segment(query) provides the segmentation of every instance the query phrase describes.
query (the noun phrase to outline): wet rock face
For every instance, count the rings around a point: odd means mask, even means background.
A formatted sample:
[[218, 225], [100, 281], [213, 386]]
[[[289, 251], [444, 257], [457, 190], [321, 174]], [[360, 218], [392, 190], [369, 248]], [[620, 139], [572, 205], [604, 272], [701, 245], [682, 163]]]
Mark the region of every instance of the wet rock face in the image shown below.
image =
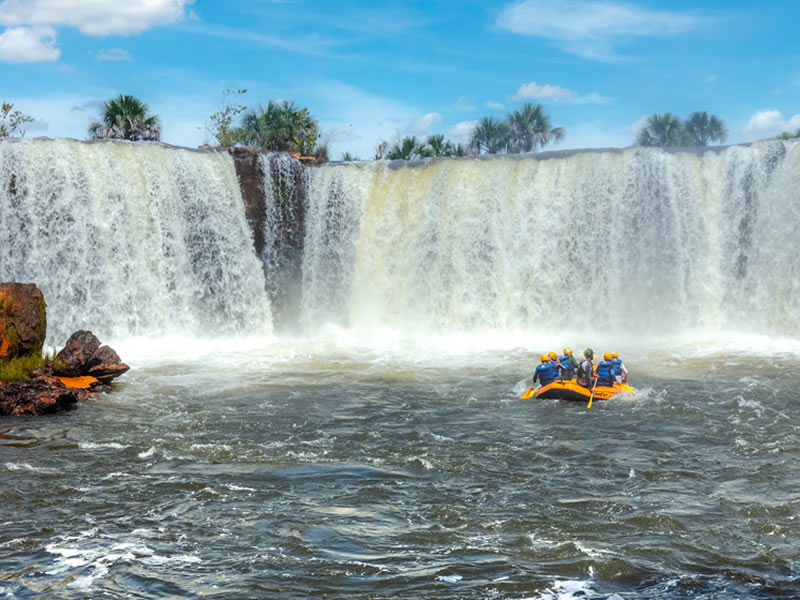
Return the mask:
[[0, 283], [0, 359], [8, 359], [20, 356], [41, 353], [46, 335], [46, 312], [43, 294], [35, 284], [11, 283]]

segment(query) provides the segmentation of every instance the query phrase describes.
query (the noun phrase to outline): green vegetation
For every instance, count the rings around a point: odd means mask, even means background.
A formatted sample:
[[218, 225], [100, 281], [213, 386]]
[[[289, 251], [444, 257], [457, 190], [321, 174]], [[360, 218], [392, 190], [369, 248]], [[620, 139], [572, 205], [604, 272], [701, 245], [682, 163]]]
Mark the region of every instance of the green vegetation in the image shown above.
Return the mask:
[[10, 315], [14, 305], [14, 298], [5, 296], [0, 296], [0, 315]]
[[18, 110], [13, 110], [14, 104], [3, 101], [0, 105], [0, 138], [12, 136], [16, 134], [23, 138], [25, 133], [24, 125], [34, 121], [33, 117], [24, 114]]
[[292, 102], [284, 100], [280, 102], [270, 101], [266, 107], [260, 106], [246, 110], [241, 121], [241, 137], [238, 141], [256, 148], [264, 150], [298, 152], [300, 144], [313, 147], [319, 137], [317, 122], [311, 117], [307, 108], [300, 109]]
[[508, 124], [492, 117], [484, 117], [478, 123], [472, 133], [470, 144], [472, 148], [476, 149], [478, 153], [483, 152], [490, 154], [496, 154], [507, 150], [511, 131]]
[[564, 127], [553, 128], [550, 118], [545, 112], [541, 104], [532, 105], [526, 102], [521, 108], [512, 112], [507, 118], [510, 135], [508, 145], [509, 152], [516, 153], [534, 152], [543, 147], [552, 140], [556, 142], [561, 141], [565, 135]]
[[12, 358], [7, 360], [0, 360], [0, 380], [4, 383], [8, 383], [30, 379], [33, 375], [34, 370], [44, 367], [53, 360], [51, 357], [32, 354], [25, 356]]
[[91, 139], [121, 139], [135, 141], [159, 141], [161, 133], [161, 125], [157, 115], [149, 115], [149, 106], [134, 96], [121, 95], [106, 102], [100, 116], [100, 120], [90, 123], [88, 130]]
[[235, 95], [242, 95], [246, 93], [247, 89], [239, 89], [235, 91], [227, 89], [222, 91], [222, 97], [218, 111], [210, 116], [209, 121], [208, 129], [220, 146], [233, 146], [242, 134], [241, 130], [233, 126], [234, 118], [247, 109], [246, 106], [236, 103], [230, 103], [227, 97]]
[[389, 160], [410, 160], [437, 157], [464, 156], [465, 151], [461, 144], [455, 144], [445, 139], [444, 135], [439, 134], [429, 136], [424, 142], [415, 136], [405, 137], [397, 141], [384, 151], [383, 157]]
[[341, 158], [341, 162], [350, 162], [359, 161], [360, 159], [356, 157], [349, 152], [344, 152]]
[[691, 113], [685, 123], [686, 130], [692, 138], [695, 146], [707, 146], [711, 141], [722, 143], [727, 139], [728, 131], [723, 121], [715, 115], [710, 115], [704, 111]]
[[794, 133], [788, 132], [783, 132], [776, 138], [780, 139], [785, 140], [800, 138], [800, 129], [797, 129]]
[[710, 141], [723, 143], [727, 138], [728, 132], [723, 120], [714, 115], [710, 115], [706, 112], [695, 112], [690, 114], [688, 119], [684, 121], [677, 116], [670, 113], [655, 114], [647, 118], [636, 138], [635, 144], [642, 146], [668, 147], [707, 146]]

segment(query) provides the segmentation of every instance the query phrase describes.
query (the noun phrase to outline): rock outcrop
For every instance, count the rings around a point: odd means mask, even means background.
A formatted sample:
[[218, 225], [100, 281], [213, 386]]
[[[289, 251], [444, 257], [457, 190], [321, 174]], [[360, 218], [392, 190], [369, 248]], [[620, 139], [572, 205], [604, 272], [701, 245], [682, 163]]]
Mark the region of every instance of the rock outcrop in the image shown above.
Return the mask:
[[117, 353], [107, 345], [102, 345], [99, 339], [90, 331], [81, 330], [72, 334], [63, 349], [57, 354], [53, 372], [56, 376], [74, 377], [92, 376], [105, 385], [129, 370], [129, 366], [123, 363]]
[[30, 416], [47, 414], [66, 410], [100, 391], [110, 391], [110, 381], [129, 370], [114, 350], [101, 342], [91, 331], [76, 331], [53, 361], [45, 363], [46, 359], [41, 356], [46, 333], [45, 299], [35, 284], [0, 283], [0, 368], [14, 380], [28, 376], [24, 381], [0, 382], [0, 415]]
[[41, 354], [46, 334], [46, 310], [43, 294], [35, 284], [11, 283], [0, 283], [0, 360], [35, 354]]
[[39, 376], [28, 380], [0, 385], [0, 415], [25, 416], [41, 415], [58, 412], [70, 409], [76, 403], [89, 397], [90, 392], [82, 389], [69, 388], [56, 377]]

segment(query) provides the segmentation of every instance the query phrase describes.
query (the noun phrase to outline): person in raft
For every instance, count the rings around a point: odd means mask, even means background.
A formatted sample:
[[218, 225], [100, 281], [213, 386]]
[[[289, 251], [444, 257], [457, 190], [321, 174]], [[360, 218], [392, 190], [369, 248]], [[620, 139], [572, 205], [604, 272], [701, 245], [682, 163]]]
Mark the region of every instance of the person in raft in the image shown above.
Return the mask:
[[593, 383], [593, 363], [592, 365], [593, 351], [590, 347], [584, 350], [584, 359], [578, 367], [577, 374], [577, 383], [585, 387], [591, 388]]
[[537, 366], [533, 376], [533, 384], [535, 385], [538, 378], [541, 386], [545, 386], [553, 382], [557, 376], [557, 369], [555, 364], [551, 363], [548, 354], [541, 354], [541, 364]]
[[597, 385], [602, 386], [612, 386], [615, 380], [614, 371], [614, 366], [612, 362], [612, 357], [611, 353], [607, 352], [603, 354], [603, 360], [598, 364], [596, 373], [597, 379]]
[[627, 383], [628, 377], [629, 372], [622, 361], [618, 356], [618, 352], [614, 352], [611, 354], [612, 360], [611, 360], [613, 367], [613, 373], [617, 384]]
[[564, 379], [570, 380], [574, 377], [579, 365], [576, 359], [574, 358], [572, 349], [566, 346], [563, 350], [564, 354], [558, 360], [560, 365], [561, 377]]
[[557, 378], [559, 376], [561, 369], [561, 365], [558, 359], [558, 356], [556, 352], [549, 352], [548, 355], [550, 362], [553, 366], [553, 370]]

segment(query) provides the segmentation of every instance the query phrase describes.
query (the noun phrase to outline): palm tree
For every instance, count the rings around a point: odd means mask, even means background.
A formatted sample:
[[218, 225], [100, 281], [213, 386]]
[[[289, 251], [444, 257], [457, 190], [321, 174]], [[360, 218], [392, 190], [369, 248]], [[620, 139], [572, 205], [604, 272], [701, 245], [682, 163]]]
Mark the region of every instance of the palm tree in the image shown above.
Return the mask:
[[121, 139], [135, 141], [156, 141], [160, 140], [161, 127], [158, 115], [150, 115], [148, 105], [132, 95], [121, 95], [106, 102], [100, 116], [100, 120], [91, 122], [88, 129], [89, 136], [93, 139]]
[[670, 113], [655, 114], [647, 118], [638, 135], [635, 144], [643, 146], [648, 146], [669, 147], [689, 145], [691, 142], [682, 122], [680, 118]]
[[349, 152], [345, 152], [342, 154], [341, 161], [344, 162], [350, 162], [356, 161], [360, 160]]
[[685, 123], [686, 130], [692, 137], [696, 146], [707, 146], [710, 141], [723, 142], [727, 139], [728, 131], [723, 121], [715, 115], [710, 115], [706, 112], [693, 112], [689, 116]]
[[464, 156], [464, 147], [460, 144], [455, 144], [448, 140], [447, 141], [442, 133], [429, 136], [426, 140], [426, 145], [430, 151], [430, 155], [436, 157], [441, 157]]
[[285, 100], [281, 102], [270, 101], [265, 109], [263, 106], [249, 109], [244, 113], [241, 124], [241, 141], [251, 146], [266, 150], [283, 151], [309, 151], [309, 146], [312, 150], [319, 136], [317, 122], [311, 117], [307, 108], [298, 109], [293, 102]]
[[505, 123], [492, 117], [484, 117], [478, 123], [472, 133], [470, 145], [478, 149], [478, 153], [482, 150], [489, 154], [494, 154], [504, 151], [508, 145], [510, 132], [509, 126]]
[[431, 149], [415, 136], [405, 137], [394, 143], [388, 151], [385, 156], [389, 160], [410, 160], [431, 157], [432, 153]]
[[552, 140], [556, 142], [561, 141], [565, 135], [564, 127], [553, 127], [550, 118], [545, 112], [541, 104], [532, 105], [526, 102], [521, 108], [512, 112], [508, 117], [508, 124], [510, 131], [509, 152], [534, 152], [539, 148], [543, 147]]

